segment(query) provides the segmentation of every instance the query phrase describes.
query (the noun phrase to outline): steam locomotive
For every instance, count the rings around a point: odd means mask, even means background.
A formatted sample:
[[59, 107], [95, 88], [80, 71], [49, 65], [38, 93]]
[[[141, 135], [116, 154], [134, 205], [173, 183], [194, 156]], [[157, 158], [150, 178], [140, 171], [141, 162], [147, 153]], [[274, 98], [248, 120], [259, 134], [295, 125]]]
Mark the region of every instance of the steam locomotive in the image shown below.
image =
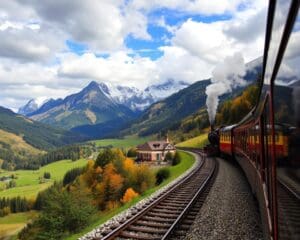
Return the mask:
[[217, 129], [212, 129], [208, 136], [210, 144], [206, 149], [210, 154], [228, 156], [239, 163], [245, 174], [258, 201], [263, 225], [264, 234], [266, 239], [300, 239], [300, 117], [300, 36], [300, 29], [299, 0], [278, 0], [269, 2], [268, 15], [266, 29], [262, 79], [260, 83], [260, 95], [253, 110], [238, 123], [228, 126], [223, 126]]

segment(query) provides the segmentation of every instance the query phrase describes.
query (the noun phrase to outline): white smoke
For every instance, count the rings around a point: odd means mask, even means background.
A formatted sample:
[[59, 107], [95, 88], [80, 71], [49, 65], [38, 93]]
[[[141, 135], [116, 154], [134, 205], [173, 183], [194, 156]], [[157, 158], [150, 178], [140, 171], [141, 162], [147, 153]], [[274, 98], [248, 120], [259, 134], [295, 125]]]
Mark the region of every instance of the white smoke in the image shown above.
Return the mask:
[[224, 94], [232, 91], [235, 87], [246, 85], [246, 81], [243, 78], [246, 72], [245, 64], [243, 57], [241, 53], [236, 53], [232, 56], [229, 56], [224, 59], [224, 62], [216, 66], [216, 67], [212, 72], [212, 76], [211, 83], [206, 89], [206, 93], [207, 97], [206, 102], [210, 123], [213, 124], [215, 120], [216, 112], [218, 107], [219, 101], [219, 97]]

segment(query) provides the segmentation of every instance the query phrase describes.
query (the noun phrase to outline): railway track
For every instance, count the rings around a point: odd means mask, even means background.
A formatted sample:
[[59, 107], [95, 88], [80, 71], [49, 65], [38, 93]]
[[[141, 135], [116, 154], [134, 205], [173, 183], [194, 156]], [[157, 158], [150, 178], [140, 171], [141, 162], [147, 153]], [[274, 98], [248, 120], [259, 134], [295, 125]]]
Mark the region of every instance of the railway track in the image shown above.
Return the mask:
[[116, 228], [103, 237], [94, 239], [112, 240], [110, 239], [139, 239], [143, 240], [166, 239], [180, 239], [190, 227], [207, 195], [216, 169], [216, 163], [214, 159], [207, 159], [203, 153], [193, 150], [201, 164], [189, 175], [164, 194], [159, 197], [133, 217]]
[[300, 239], [300, 221], [299, 223], [300, 215], [300, 201], [299, 194], [296, 192], [289, 186], [282, 181], [278, 180], [278, 189], [277, 187], [278, 195], [278, 201], [279, 219], [278, 217], [279, 225], [279, 235], [280, 239], [286, 240]]

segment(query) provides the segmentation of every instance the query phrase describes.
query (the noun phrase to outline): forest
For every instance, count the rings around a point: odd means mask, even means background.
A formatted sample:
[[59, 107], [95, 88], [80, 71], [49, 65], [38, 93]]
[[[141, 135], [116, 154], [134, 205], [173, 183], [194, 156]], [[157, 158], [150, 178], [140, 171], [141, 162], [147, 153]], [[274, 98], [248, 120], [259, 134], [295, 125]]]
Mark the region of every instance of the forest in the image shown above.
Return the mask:
[[126, 157], [121, 150], [106, 148], [100, 152], [96, 160], [89, 160], [87, 166], [84, 168], [73, 169], [66, 173], [63, 182], [56, 183], [46, 190], [39, 193], [35, 202], [33, 208], [37, 210], [41, 210], [39, 217], [19, 233], [19, 239], [59, 239], [69, 234], [80, 230], [89, 224], [93, 216], [109, 210], [117, 208], [130, 201], [155, 185], [157, 181], [155, 173], [146, 164], [135, 164], [134, 160]]

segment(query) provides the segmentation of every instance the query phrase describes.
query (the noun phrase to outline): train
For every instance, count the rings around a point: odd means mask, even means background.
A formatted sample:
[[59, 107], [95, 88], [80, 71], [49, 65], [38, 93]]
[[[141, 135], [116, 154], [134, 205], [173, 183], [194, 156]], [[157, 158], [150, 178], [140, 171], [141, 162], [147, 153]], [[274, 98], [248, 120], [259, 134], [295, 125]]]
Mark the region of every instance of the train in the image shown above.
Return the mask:
[[269, 1], [266, 25], [265, 44], [264, 48], [262, 77], [259, 83], [260, 92], [256, 104], [249, 114], [244, 117], [240, 122], [214, 129], [212, 128], [208, 136], [210, 145], [205, 148], [211, 156], [221, 156], [237, 162], [243, 171], [258, 202], [265, 238], [274, 240], [283, 239], [300, 239], [300, 109], [300, 73], [299, 69], [300, 63], [300, 29], [299, 0], [281, 1]]

